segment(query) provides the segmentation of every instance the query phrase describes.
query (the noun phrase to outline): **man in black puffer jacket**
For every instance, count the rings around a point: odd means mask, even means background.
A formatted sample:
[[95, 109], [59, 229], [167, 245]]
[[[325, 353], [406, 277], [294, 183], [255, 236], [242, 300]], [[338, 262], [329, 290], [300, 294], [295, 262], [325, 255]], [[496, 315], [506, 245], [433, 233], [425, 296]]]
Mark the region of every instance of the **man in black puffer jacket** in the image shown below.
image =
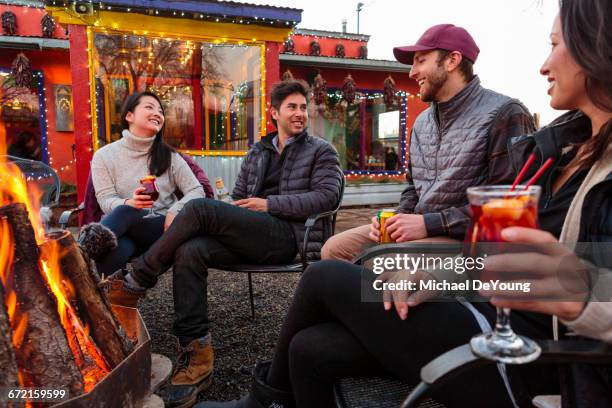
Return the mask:
[[[175, 313], [174, 332], [179, 341], [179, 356], [169, 385], [163, 393], [166, 407], [179, 406], [195, 401], [196, 395], [210, 385], [214, 358], [209, 331], [207, 308], [207, 267], [234, 264], [269, 264], [288, 263], [294, 259], [304, 236], [304, 223], [310, 215], [332, 210], [339, 200], [343, 175], [340, 167], [338, 154], [332, 145], [320, 138], [309, 136], [306, 130], [308, 85], [300, 81], [288, 80], [275, 85], [271, 92], [271, 117], [278, 130], [266, 136], [252, 146], [243, 162], [232, 196], [234, 204], [207, 199], [196, 199], [188, 202], [169, 228], [147, 252], [110, 277], [106, 283], [109, 300], [116, 304], [135, 304], [137, 299], [156, 284], [158, 277], [173, 264], [173, 280]], [[326, 233], [330, 232], [330, 224], [319, 220], [312, 230], [308, 252], [312, 258], [320, 249]]]

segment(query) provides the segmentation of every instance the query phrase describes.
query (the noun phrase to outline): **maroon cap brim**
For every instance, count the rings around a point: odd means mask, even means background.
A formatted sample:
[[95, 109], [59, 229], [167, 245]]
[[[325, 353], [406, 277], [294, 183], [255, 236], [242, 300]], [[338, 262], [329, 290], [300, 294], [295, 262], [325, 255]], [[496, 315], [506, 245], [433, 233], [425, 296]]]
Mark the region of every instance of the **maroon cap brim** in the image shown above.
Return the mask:
[[395, 58], [401, 63], [409, 65], [413, 64], [414, 54], [419, 51], [426, 51], [435, 49], [436, 48], [422, 45], [414, 45], [410, 46], [394, 47], [393, 51]]

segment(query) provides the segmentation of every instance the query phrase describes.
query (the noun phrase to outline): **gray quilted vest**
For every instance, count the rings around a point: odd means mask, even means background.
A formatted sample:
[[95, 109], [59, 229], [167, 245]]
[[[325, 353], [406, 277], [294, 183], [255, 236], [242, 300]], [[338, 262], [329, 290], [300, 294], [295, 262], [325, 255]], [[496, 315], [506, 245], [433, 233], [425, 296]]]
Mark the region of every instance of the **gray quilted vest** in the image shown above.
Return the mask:
[[[479, 78], [475, 77], [469, 84], [449, 101], [441, 103], [434, 103], [416, 119], [411, 135], [410, 148], [411, 175], [419, 200], [414, 210], [417, 214], [439, 212], [450, 207], [459, 207], [467, 204], [466, 188], [471, 186], [482, 184], [487, 177], [488, 167], [487, 159], [489, 131], [501, 107], [514, 100], [509, 97], [484, 88], [480, 84]], [[439, 119], [436, 118], [437, 109]]]

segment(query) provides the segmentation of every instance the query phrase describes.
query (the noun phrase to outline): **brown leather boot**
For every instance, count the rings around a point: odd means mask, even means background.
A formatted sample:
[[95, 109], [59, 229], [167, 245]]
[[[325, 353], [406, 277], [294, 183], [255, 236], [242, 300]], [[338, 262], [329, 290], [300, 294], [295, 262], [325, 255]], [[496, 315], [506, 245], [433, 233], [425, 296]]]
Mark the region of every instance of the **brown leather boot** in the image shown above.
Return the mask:
[[167, 408], [190, 407], [196, 402], [198, 393], [207, 389], [212, 384], [212, 378], [214, 359], [214, 352], [212, 347], [210, 333], [204, 337], [192, 341], [185, 347], [179, 347], [179, 354], [177, 358], [172, 376], [168, 384], [159, 392]]
[[214, 353], [212, 345], [210, 333], [204, 337], [192, 341], [184, 348], [180, 347], [180, 353], [177, 359], [172, 377], [170, 383], [173, 385], [197, 385], [200, 392], [209, 385], [212, 379], [214, 360]]
[[111, 304], [134, 308], [137, 308], [138, 300], [146, 295], [146, 289], [137, 289], [127, 285], [123, 277], [123, 270], [119, 270], [101, 281], [100, 286], [106, 294], [108, 300]]

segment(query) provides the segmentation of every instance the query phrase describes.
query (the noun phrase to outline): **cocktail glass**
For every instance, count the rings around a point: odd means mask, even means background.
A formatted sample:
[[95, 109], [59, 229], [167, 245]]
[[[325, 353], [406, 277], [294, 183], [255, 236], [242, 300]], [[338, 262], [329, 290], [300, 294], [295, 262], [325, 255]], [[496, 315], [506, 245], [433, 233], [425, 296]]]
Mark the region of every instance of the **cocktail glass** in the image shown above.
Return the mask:
[[[539, 186], [518, 186], [513, 190], [508, 186], [480, 186], [468, 188], [467, 193], [472, 212], [471, 224], [466, 237], [472, 249], [472, 257], [477, 250], [478, 243], [486, 242], [497, 243], [504, 242], [501, 236], [501, 231], [505, 228], [515, 226], [538, 228], [538, 202], [541, 190]], [[541, 352], [540, 348], [533, 340], [516, 334], [512, 329], [510, 323], [510, 308], [497, 308], [497, 320], [494, 330], [490, 333], [485, 333], [473, 337], [470, 342], [472, 351], [477, 355], [491, 360], [513, 364], [523, 364], [537, 359]]]
[[[150, 196], [152, 201], [156, 201], [159, 197], [159, 193], [156, 184], [156, 177], [152, 175], [148, 175], [141, 179], [140, 183], [146, 190], [140, 193], [142, 194]], [[149, 213], [142, 218], [150, 218], [159, 217], [160, 215], [154, 212], [153, 206], [149, 209]]]

